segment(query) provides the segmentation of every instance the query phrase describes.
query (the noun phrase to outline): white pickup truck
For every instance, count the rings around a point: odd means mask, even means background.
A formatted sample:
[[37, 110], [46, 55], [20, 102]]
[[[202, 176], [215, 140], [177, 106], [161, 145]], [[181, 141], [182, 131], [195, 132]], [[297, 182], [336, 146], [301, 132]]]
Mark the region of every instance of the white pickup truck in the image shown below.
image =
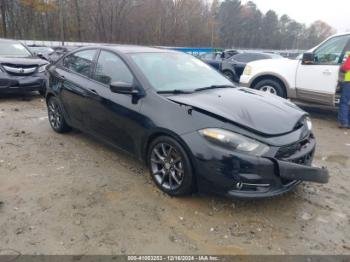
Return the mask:
[[345, 56], [350, 52], [350, 33], [332, 36], [316, 47], [305, 53], [301, 59], [292, 60], [288, 59], [280, 59], [262, 60], [249, 63], [246, 67], [240, 79], [240, 85], [271, 93], [282, 97], [307, 103], [330, 106], [334, 106], [337, 104], [336, 91], [340, 66], [344, 60]]

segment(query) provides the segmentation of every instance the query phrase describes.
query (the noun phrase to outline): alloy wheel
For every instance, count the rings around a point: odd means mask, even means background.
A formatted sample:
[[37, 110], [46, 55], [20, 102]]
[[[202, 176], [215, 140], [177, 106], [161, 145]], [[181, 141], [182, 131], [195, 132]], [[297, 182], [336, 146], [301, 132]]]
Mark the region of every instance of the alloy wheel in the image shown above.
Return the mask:
[[151, 166], [151, 171], [153, 176], [155, 180], [163, 189], [170, 190], [176, 190], [181, 187], [184, 179], [184, 167], [183, 160], [181, 156], [174, 147], [166, 143], [158, 143], [153, 149], [151, 153], [151, 160], [150, 158]]
[[57, 102], [52, 99], [51, 99], [48, 104], [48, 114], [50, 123], [53, 128], [57, 130], [61, 127], [63, 118], [59, 107], [57, 103]]

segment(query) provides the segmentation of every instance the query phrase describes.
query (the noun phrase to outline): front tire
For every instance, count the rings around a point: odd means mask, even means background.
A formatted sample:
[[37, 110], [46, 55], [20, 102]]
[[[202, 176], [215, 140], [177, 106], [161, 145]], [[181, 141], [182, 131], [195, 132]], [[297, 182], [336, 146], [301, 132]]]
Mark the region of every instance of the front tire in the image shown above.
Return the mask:
[[147, 155], [147, 162], [152, 179], [160, 190], [172, 196], [181, 196], [189, 194], [193, 191], [193, 173], [191, 164], [188, 155], [182, 146], [176, 140], [166, 136], [157, 137], [150, 145]]
[[224, 70], [226, 71], [223, 71], [224, 76], [230, 80], [233, 81], [235, 81], [235, 77], [234, 73], [228, 70]]
[[64, 117], [62, 109], [58, 100], [56, 97], [50, 97], [47, 103], [48, 111], [48, 116], [50, 124], [53, 130], [58, 133], [65, 133], [71, 131], [71, 128], [67, 123]]
[[272, 79], [265, 79], [260, 81], [253, 86], [254, 89], [275, 95], [279, 96], [283, 98], [287, 98], [286, 92], [284, 87], [283, 86], [279, 81]]

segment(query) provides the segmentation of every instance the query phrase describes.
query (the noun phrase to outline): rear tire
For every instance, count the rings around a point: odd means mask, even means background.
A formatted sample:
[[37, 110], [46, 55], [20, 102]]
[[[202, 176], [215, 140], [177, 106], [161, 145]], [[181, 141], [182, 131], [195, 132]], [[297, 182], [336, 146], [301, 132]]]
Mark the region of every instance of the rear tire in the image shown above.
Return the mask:
[[282, 97], [283, 98], [287, 98], [287, 95], [285, 89], [279, 81], [272, 79], [264, 79], [255, 84], [253, 88], [257, 90], [265, 92]]
[[165, 136], [161, 136], [151, 142], [147, 155], [147, 162], [152, 179], [159, 189], [172, 196], [181, 196], [190, 194], [193, 191], [194, 179], [191, 163], [187, 154], [183, 147], [175, 139]]
[[52, 96], [48, 99], [47, 103], [48, 111], [48, 116], [50, 124], [53, 130], [58, 133], [66, 133], [72, 130], [71, 129], [71, 128], [67, 123], [64, 117], [62, 108], [57, 98]]

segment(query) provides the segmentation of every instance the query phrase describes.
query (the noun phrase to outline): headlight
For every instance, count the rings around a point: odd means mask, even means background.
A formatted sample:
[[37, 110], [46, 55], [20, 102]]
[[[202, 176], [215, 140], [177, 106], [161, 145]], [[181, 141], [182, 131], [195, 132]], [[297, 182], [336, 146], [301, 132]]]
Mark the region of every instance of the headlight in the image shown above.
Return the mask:
[[221, 129], [213, 128], [204, 129], [199, 131], [202, 136], [211, 143], [229, 150], [233, 150], [239, 152], [253, 155], [260, 156], [269, 151], [269, 146], [268, 146], [257, 141], [236, 133], [229, 131]]
[[247, 65], [244, 70], [243, 73], [243, 75], [247, 75], [248, 76], [252, 74], [252, 67], [248, 65]]
[[39, 73], [45, 72], [48, 65], [49, 64], [45, 64], [45, 65], [40, 66], [38, 70]]
[[312, 126], [313, 128], [312, 122], [310, 118], [311, 117], [306, 117], [305, 120], [305, 122], [307, 126], [309, 131], [312, 131]]

